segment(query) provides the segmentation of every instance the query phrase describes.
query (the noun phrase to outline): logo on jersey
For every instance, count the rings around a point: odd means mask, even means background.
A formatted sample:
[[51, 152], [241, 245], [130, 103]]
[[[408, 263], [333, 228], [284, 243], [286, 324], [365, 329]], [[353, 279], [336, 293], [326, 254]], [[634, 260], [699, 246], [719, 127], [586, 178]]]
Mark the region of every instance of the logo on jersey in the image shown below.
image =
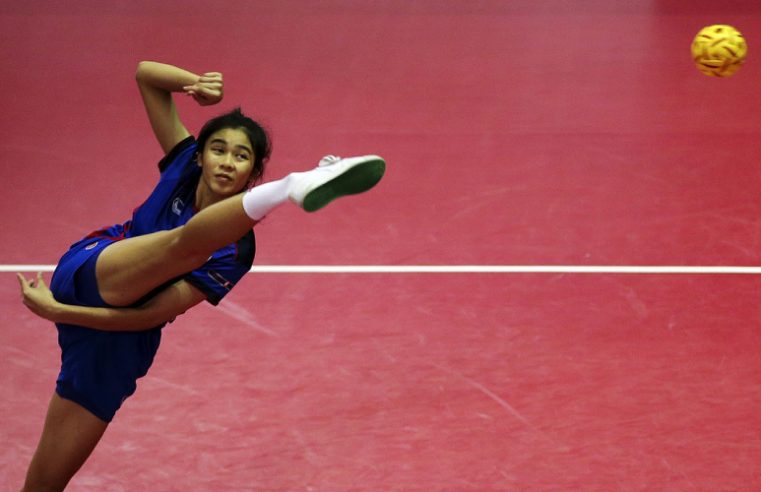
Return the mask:
[[220, 274], [214, 270], [210, 270], [206, 273], [209, 277], [222, 287], [228, 291], [232, 289], [234, 285], [234, 283], [228, 280]]
[[173, 213], [179, 216], [180, 216], [185, 206], [185, 205], [181, 198], [180, 197], [176, 197], [172, 203], [172, 209]]
[[85, 248], [85, 250], [91, 250], [96, 247], [99, 243], [99, 241], [95, 241], [94, 243], [88, 244]]

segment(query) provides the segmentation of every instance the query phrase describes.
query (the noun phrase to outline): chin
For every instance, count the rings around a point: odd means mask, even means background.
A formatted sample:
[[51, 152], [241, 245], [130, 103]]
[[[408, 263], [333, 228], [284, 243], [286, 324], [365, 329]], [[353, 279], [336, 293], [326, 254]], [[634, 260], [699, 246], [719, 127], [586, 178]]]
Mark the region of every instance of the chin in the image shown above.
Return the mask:
[[216, 186], [211, 189], [216, 194], [222, 197], [229, 197], [234, 195], [243, 190], [238, 187], [231, 185], [229, 186], [223, 186], [225, 187]]

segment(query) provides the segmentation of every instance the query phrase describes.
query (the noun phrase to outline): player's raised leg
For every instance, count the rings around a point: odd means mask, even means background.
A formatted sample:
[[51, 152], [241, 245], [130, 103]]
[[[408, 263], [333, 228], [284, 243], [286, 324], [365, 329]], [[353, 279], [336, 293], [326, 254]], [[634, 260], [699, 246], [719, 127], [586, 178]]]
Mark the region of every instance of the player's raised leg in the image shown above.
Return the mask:
[[229, 198], [208, 207], [199, 212], [185, 225], [177, 228], [125, 239], [111, 244], [101, 252], [96, 265], [96, 275], [99, 293], [105, 302], [114, 306], [129, 306], [166, 282], [183, 275], [203, 265], [214, 251], [238, 240], [257, 223], [244, 213], [241, 194]]
[[98, 259], [96, 270], [99, 291], [105, 302], [116, 306], [125, 306], [133, 303], [155, 288], [202, 265], [214, 251], [236, 241], [272, 210], [289, 199], [308, 211], [316, 211], [339, 197], [367, 191], [380, 181], [385, 171], [385, 161], [376, 155], [342, 159], [331, 156], [321, 159], [318, 168], [302, 173], [293, 173], [280, 180], [260, 185], [246, 192], [218, 202], [200, 211], [184, 226], [175, 229], [122, 240], [105, 248]]

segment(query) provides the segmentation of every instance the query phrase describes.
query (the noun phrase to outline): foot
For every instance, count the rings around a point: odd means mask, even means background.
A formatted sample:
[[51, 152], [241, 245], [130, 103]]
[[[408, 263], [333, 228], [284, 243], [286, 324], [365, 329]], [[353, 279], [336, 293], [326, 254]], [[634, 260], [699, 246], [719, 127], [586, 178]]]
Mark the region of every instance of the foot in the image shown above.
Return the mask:
[[322, 159], [317, 168], [304, 174], [291, 192], [289, 199], [310, 213], [318, 210], [341, 196], [356, 194], [369, 190], [379, 182], [385, 173], [385, 162], [380, 156], [371, 155], [358, 157], [341, 158], [334, 156], [327, 156]]

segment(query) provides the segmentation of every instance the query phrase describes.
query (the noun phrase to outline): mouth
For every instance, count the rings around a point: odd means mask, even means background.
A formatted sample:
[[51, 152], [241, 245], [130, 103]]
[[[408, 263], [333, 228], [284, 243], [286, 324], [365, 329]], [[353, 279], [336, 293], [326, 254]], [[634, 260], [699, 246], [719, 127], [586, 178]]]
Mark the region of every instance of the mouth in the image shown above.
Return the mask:
[[218, 181], [226, 183], [232, 183], [234, 180], [232, 176], [225, 174], [220, 174], [215, 174], [214, 176]]

